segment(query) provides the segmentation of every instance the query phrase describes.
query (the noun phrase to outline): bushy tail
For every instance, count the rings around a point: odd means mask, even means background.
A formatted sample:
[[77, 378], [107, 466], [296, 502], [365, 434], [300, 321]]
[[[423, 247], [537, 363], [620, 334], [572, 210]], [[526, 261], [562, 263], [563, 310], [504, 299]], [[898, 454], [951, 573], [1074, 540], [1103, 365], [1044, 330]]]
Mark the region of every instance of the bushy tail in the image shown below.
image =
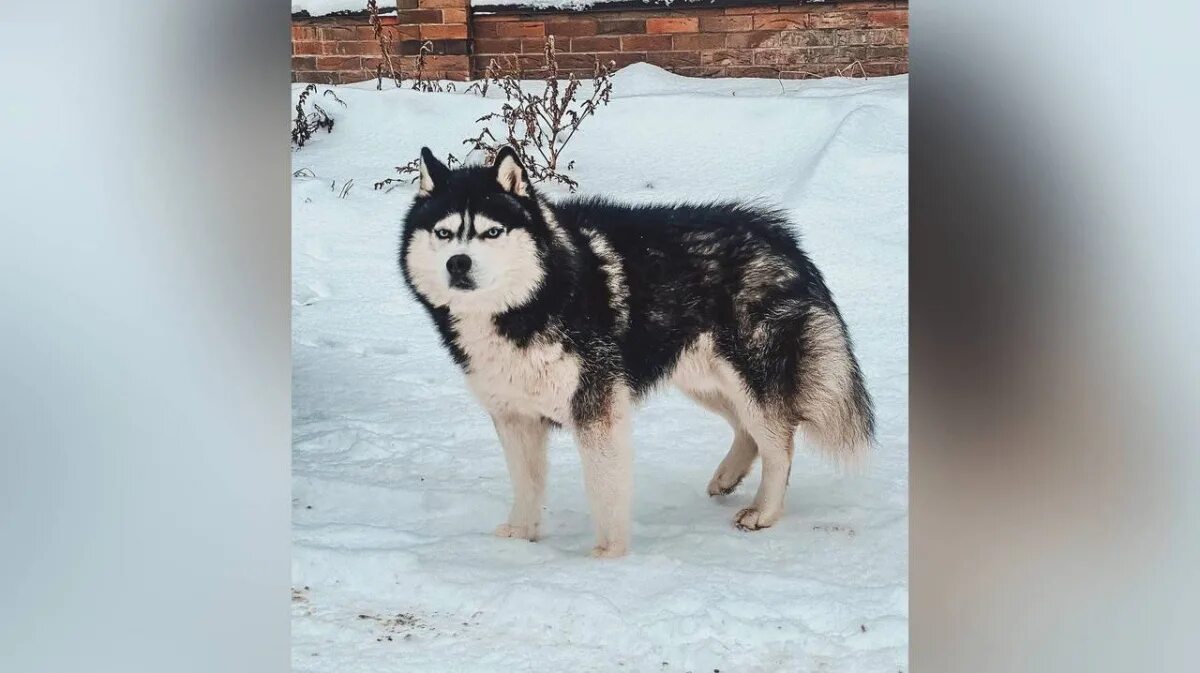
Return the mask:
[[803, 350], [799, 370], [797, 409], [805, 440], [820, 452], [844, 467], [861, 463], [874, 443], [875, 422], [872, 401], [867, 391], [844, 324], [834, 307], [810, 306], [804, 323]]

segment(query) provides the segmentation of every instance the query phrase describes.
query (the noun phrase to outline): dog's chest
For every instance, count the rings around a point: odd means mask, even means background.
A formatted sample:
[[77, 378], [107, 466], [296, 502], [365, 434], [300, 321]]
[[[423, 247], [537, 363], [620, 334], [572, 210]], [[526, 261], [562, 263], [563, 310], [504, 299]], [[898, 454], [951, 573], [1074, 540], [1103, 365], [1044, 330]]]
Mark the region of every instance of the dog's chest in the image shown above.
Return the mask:
[[467, 376], [469, 387], [488, 411], [494, 413], [514, 413], [529, 416], [543, 416], [563, 425], [569, 425], [571, 400], [578, 383], [580, 369], [576, 356], [564, 351], [561, 343], [536, 340], [522, 348], [497, 333], [489, 317], [455, 317], [456, 341], [468, 357]]

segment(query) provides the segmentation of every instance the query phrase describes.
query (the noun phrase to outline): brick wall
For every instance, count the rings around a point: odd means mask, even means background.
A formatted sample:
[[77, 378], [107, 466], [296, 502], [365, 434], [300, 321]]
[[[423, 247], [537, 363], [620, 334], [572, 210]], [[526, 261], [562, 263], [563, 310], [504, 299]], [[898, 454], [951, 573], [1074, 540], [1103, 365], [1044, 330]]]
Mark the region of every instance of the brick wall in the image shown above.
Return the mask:
[[[412, 73], [419, 44], [428, 39], [434, 46], [433, 55], [427, 57], [426, 66], [432, 76], [458, 80], [479, 77], [492, 58], [510, 57], [531, 72], [541, 66], [544, 36], [554, 34], [561, 68], [587, 76], [592, 72], [593, 57], [615, 61], [619, 67], [642, 60], [683, 75], [711, 77], [769, 77], [800, 78], [836, 75], [888, 75], [908, 72], [908, 13], [906, 0], [848, 0], [815, 4], [768, 2], [748, 5], [748, 0], [715, 0], [726, 7], [638, 6], [596, 10], [511, 11], [501, 8], [471, 12], [467, 0], [397, 0], [397, 12], [384, 18], [397, 67]], [[382, 58], [365, 16], [293, 18], [293, 79], [338, 84], [372, 78]]]
[[[435, 79], [468, 80], [471, 75], [469, 49], [469, 0], [395, 0], [395, 10], [387, 6], [387, 0], [380, 0], [380, 17], [394, 68], [405, 73], [415, 73], [417, 55], [422, 44], [429, 41], [433, 48], [425, 60], [426, 74]], [[381, 51], [365, 12], [360, 14], [311, 18], [292, 16], [292, 81], [336, 84], [376, 78], [376, 68], [383, 63]], [[384, 64], [383, 70], [385, 78], [389, 71]]]

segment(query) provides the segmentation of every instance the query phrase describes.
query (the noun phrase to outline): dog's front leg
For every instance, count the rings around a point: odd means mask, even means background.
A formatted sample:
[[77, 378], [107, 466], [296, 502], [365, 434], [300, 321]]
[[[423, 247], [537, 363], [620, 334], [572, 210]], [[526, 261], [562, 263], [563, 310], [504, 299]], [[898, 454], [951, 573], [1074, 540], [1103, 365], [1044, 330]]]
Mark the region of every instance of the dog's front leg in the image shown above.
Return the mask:
[[592, 554], [598, 557], [620, 557], [629, 550], [631, 532], [631, 513], [633, 482], [632, 460], [633, 456], [629, 427], [630, 405], [627, 392], [615, 390], [606, 402], [604, 412], [588, 419], [577, 422], [576, 435], [597, 538]]
[[494, 414], [492, 418], [504, 451], [513, 491], [514, 499], [507, 522], [498, 526], [495, 532], [498, 537], [521, 538], [532, 541], [537, 539], [542, 505], [544, 496], [547, 468], [546, 450], [549, 427], [545, 420], [523, 416]]

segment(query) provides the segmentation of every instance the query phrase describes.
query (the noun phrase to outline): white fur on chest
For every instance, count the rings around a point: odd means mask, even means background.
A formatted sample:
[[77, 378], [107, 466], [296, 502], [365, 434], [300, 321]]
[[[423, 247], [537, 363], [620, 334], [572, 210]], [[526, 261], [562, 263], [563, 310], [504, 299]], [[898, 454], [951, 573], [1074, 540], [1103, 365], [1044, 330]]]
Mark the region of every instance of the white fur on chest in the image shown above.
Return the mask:
[[523, 348], [498, 334], [489, 315], [456, 315], [453, 320], [458, 344], [468, 356], [467, 377], [469, 387], [487, 410], [495, 414], [513, 414], [548, 418], [562, 425], [570, 425], [571, 400], [578, 384], [580, 368], [577, 357], [564, 351], [561, 343], [535, 339]]

